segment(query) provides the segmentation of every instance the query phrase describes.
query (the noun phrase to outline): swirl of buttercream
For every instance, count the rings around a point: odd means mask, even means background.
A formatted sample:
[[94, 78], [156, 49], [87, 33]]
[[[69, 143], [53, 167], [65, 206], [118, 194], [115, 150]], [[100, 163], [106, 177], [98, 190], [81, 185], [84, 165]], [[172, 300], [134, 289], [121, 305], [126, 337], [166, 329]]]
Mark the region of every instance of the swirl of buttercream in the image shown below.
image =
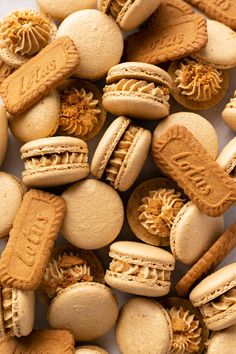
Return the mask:
[[140, 222], [145, 229], [150, 233], [162, 237], [168, 237], [170, 234], [170, 229], [177, 214], [184, 205], [184, 200], [181, 196], [181, 192], [177, 192], [173, 189], [169, 189], [163, 188], [157, 191], [149, 191], [148, 195], [141, 199], [141, 204], [138, 209], [140, 213], [139, 218]]
[[3, 42], [4, 46], [8, 47], [11, 50], [16, 54], [18, 53], [23, 56], [25, 55], [30, 56], [38, 52], [47, 45], [51, 38], [52, 28], [52, 24], [49, 18], [42, 14], [36, 11], [32, 10], [23, 10], [19, 11], [15, 11], [10, 14], [3, 19], [0, 24], [0, 38]]
[[232, 306], [236, 304], [236, 288], [233, 288], [228, 291], [215, 299], [207, 303], [200, 306], [201, 313], [202, 313], [204, 317], [209, 318], [222, 312], [226, 311]]
[[196, 353], [199, 351], [201, 342], [201, 334], [202, 330], [199, 324], [199, 321], [194, 314], [191, 314], [189, 310], [185, 310], [181, 305], [179, 308], [173, 307], [169, 310], [169, 313], [173, 330], [173, 338], [171, 350], [171, 353], [177, 353], [181, 354], [190, 353]]
[[84, 88], [77, 90], [74, 86], [61, 92], [60, 96], [61, 100], [61, 114], [59, 122], [60, 129], [67, 134], [82, 138], [92, 131], [94, 127], [98, 122], [97, 116], [101, 113], [101, 109], [99, 107], [99, 101], [93, 97], [95, 95], [90, 91], [86, 92]]
[[213, 96], [217, 95], [221, 87], [221, 83], [223, 82], [222, 73], [221, 71], [214, 68], [209, 64], [202, 64], [193, 60], [185, 59], [180, 62], [180, 68], [175, 71], [176, 77], [175, 82], [180, 93], [190, 100], [197, 101], [206, 101], [210, 100]]

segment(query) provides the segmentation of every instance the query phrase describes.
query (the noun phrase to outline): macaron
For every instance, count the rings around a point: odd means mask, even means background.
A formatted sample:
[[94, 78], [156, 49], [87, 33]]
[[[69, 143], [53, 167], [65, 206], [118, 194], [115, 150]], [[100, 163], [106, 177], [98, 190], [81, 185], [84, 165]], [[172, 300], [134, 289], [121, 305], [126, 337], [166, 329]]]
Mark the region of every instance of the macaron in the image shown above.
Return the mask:
[[4, 172], [0, 172], [0, 217], [1, 221], [0, 226], [0, 238], [8, 236], [9, 232], [13, 225], [14, 220], [18, 211], [19, 211], [23, 198], [24, 194], [26, 190], [22, 182], [16, 177], [10, 174]]
[[75, 349], [75, 354], [108, 354], [108, 352], [103, 349], [102, 348], [97, 346], [92, 346], [92, 345], [90, 346], [83, 346], [76, 348]]
[[105, 132], [96, 149], [91, 164], [91, 173], [98, 179], [105, 178], [114, 188], [120, 191], [125, 191], [130, 188], [135, 181], [142, 169], [148, 153], [151, 141], [151, 135], [150, 131], [132, 123], [132, 121], [125, 117], [119, 117], [112, 122], [112, 123]]
[[78, 11], [68, 16], [60, 25], [57, 34], [57, 38], [60, 37], [68, 36], [72, 39], [80, 54], [80, 65], [76, 68], [75, 73], [78, 77], [93, 80], [99, 79], [106, 75], [106, 74], [111, 67], [119, 63], [123, 52], [123, 38], [122, 33], [117, 24], [107, 15], [97, 10], [84, 10]]
[[225, 107], [222, 113], [222, 116], [225, 124], [231, 129], [235, 132], [236, 132], [236, 92], [235, 90], [234, 95], [230, 100], [230, 101]]
[[1, 166], [4, 160], [6, 152], [7, 152], [8, 133], [8, 122], [6, 112], [4, 105], [0, 104], [0, 166]]
[[15, 137], [15, 138], [24, 143], [34, 140], [49, 137], [54, 135], [58, 128], [59, 123], [60, 107], [60, 103], [59, 96], [56, 90], [52, 90], [37, 103], [27, 110], [18, 116], [9, 116], [9, 125], [11, 132]]
[[110, 112], [116, 115], [122, 115], [141, 119], [154, 120], [166, 117], [169, 113], [169, 96], [172, 86], [172, 80], [166, 71], [154, 65], [136, 62], [127, 62], [112, 67], [109, 71], [106, 80], [106, 85], [104, 88], [103, 103], [105, 108]]
[[195, 59], [196, 59], [200, 62], [212, 64], [215, 68], [220, 69], [227, 69], [232, 68], [236, 66], [236, 33], [232, 29], [220, 22], [212, 20], [207, 20], [207, 27], [208, 41], [205, 47], [196, 52], [190, 55]]
[[88, 147], [86, 143], [80, 139], [69, 137], [51, 137], [49, 138], [39, 139], [29, 142], [22, 146], [20, 150], [21, 154], [21, 159], [24, 161], [25, 169], [22, 174], [24, 184], [28, 186], [49, 187], [71, 183], [87, 177], [89, 173], [88, 154]]
[[110, 186], [102, 182], [92, 179], [87, 179], [85, 180], [74, 184], [65, 190], [62, 196], [66, 204], [66, 213], [62, 227], [62, 234], [66, 240], [75, 246], [84, 249], [96, 249], [101, 248], [109, 244], [117, 237], [121, 230], [124, 219], [124, 209], [122, 201], [117, 192]]
[[121, 291], [133, 294], [151, 297], [163, 296], [169, 293], [171, 284], [171, 273], [175, 267], [175, 259], [171, 254], [163, 249], [140, 243], [129, 241], [119, 241], [111, 245], [109, 255], [112, 259], [108, 269], [105, 275], [105, 282], [112, 287]]
[[122, 308], [120, 312], [115, 331], [116, 339], [119, 349], [122, 354], [145, 354], [165, 354], [170, 353], [173, 334], [172, 328], [169, 316], [167, 312], [162, 305], [153, 300], [139, 297], [141, 298], [133, 298], [127, 301], [127, 302]]
[[235, 182], [236, 182], [236, 175], [235, 171], [236, 163], [236, 137], [235, 137], [228, 142], [220, 153], [217, 159], [217, 163], [232, 177]]
[[21, 337], [22, 336], [26, 336], [30, 334], [33, 328], [34, 323], [35, 303], [35, 295], [33, 291], [21, 291], [20, 289], [6, 288], [8, 287], [0, 289], [0, 331], [1, 335]]
[[85, 282], [72, 285], [61, 291], [57, 295], [53, 300], [48, 311], [48, 321], [50, 326], [55, 329], [67, 329], [73, 334], [76, 341], [89, 341], [101, 336], [108, 332], [114, 325], [118, 316], [118, 307], [117, 302], [110, 289], [104, 285], [92, 282]]
[[113, 17], [116, 22], [121, 28], [124, 31], [130, 31], [134, 29], [140, 25], [157, 9], [160, 4], [161, 0], [137, 0], [131, 1], [127, 0], [123, 1], [111, 0], [99, 0], [97, 5], [99, 10]]
[[235, 347], [236, 329], [236, 325], [235, 325], [221, 331], [212, 333], [212, 334], [207, 344], [207, 349], [206, 354], [219, 354], [217, 353], [224, 354], [235, 354]]
[[217, 155], [218, 151], [218, 139], [217, 134], [214, 128], [211, 123], [200, 115], [190, 112], [177, 112], [179, 113], [174, 113], [170, 115], [159, 123], [154, 131], [153, 136], [153, 144], [158, 139], [159, 139], [162, 134], [169, 128], [175, 125], [179, 125], [183, 126], [189, 130], [201, 143], [205, 148], [210, 155], [215, 159]]
[[213, 331], [218, 331], [229, 327], [236, 324], [236, 307], [235, 303], [236, 293], [236, 263], [232, 263], [222, 268], [211, 274], [204, 279], [194, 288], [190, 294], [190, 300], [195, 307], [198, 307], [202, 314], [205, 323], [208, 328]]
[[96, 7], [96, 0], [67, 0], [65, 3], [65, 0], [37, 0], [37, 3], [40, 9], [45, 13], [52, 17], [61, 21], [63, 20], [71, 14], [77, 11], [85, 9], [94, 8]]

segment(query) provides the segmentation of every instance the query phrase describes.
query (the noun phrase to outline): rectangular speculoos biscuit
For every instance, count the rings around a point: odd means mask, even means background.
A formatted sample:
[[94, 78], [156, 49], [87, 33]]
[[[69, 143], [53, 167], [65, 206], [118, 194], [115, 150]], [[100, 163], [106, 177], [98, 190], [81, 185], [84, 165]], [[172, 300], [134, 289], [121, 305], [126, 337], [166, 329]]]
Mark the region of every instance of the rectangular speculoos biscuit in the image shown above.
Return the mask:
[[216, 217], [224, 213], [232, 204], [236, 202], [236, 185], [232, 178], [226, 173], [206, 151], [199, 141], [183, 126], [173, 126], [167, 130], [153, 146], [152, 149], [153, 158], [162, 171], [176, 181], [179, 186], [183, 189], [185, 193], [198, 207], [205, 214]]
[[37, 190], [31, 189], [24, 197], [22, 204], [14, 222], [7, 245], [1, 256], [0, 263], [0, 283], [5, 286], [19, 288], [23, 290], [33, 290], [37, 288], [41, 282], [55, 241], [61, 226], [65, 212], [65, 203], [62, 198], [53, 194]]
[[52, 89], [56, 87], [73, 73], [75, 68], [79, 63], [79, 54], [72, 40], [68, 37], [61, 37], [50, 44], [46, 47], [38, 54], [23, 65], [17, 70], [5, 79], [0, 88], [0, 92], [2, 96], [5, 106], [8, 112], [13, 115], [17, 115], [23, 112], [37, 102]]

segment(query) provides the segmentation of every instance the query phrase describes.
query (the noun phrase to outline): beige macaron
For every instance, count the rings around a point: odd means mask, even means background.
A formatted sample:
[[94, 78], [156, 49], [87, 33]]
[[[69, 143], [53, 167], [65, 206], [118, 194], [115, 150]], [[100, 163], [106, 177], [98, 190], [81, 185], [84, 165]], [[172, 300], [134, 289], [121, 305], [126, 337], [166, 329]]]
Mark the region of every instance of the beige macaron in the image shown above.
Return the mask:
[[173, 334], [169, 315], [163, 306], [153, 300], [139, 297], [141, 298], [135, 298], [128, 300], [121, 310], [119, 316], [115, 332], [117, 344], [122, 354], [166, 354], [170, 353]]
[[122, 201], [117, 192], [110, 186], [102, 182], [92, 179], [87, 179], [85, 180], [74, 184], [64, 191], [62, 197], [65, 201], [67, 210], [62, 227], [62, 233], [66, 240], [75, 246], [85, 249], [96, 249], [101, 248], [109, 244], [117, 237], [121, 230], [124, 219], [124, 209]]
[[172, 85], [172, 80], [166, 71], [154, 65], [136, 62], [127, 62], [114, 66], [109, 71], [106, 80], [107, 85], [104, 88], [103, 103], [105, 108], [110, 112], [116, 115], [122, 115], [135, 118], [150, 120], [154, 120], [166, 117], [169, 113], [169, 96]]
[[35, 308], [35, 296], [34, 291], [22, 291], [19, 289], [7, 288], [0, 288], [0, 334], [3, 335], [20, 337], [29, 335], [33, 329], [34, 322]]
[[107, 354], [109, 353], [100, 347], [91, 345], [92, 346], [83, 346], [76, 348], [75, 349], [75, 354]]
[[220, 22], [212, 20], [207, 20], [207, 25], [208, 41], [205, 47], [199, 51], [191, 54], [191, 56], [201, 62], [212, 64], [215, 68], [222, 69], [227, 69], [232, 68], [236, 66], [236, 33], [232, 29]]
[[22, 182], [16, 177], [10, 174], [4, 172], [0, 172], [0, 221], [1, 219], [0, 228], [0, 238], [8, 236], [9, 232], [13, 225], [13, 222], [20, 207], [23, 199], [24, 194], [26, 190]]
[[204, 322], [209, 329], [215, 331], [221, 330], [236, 324], [236, 263], [232, 263], [211, 274], [203, 280], [194, 288], [190, 294], [190, 299], [193, 305], [199, 308], [203, 316]]
[[28, 186], [49, 187], [71, 183], [82, 179], [88, 176], [89, 172], [88, 155], [88, 147], [86, 143], [80, 139], [69, 137], [51, 137], [49, 138], [39, 139], [29, 142], [22, 146], [20, 150], [21, 154], [21, 159], [24, 161], [25, 169], [22, 174], [24, 184]]
[[100, 10], [105, 13], [113, 17], [117, 23], [118, 23], [122, 30], [126, 31], [130, 31], [134, 29], [140, 25], [157, 9], [161, 2], [160, 0], [127, 0], [123, 1], [111, 0], [99, 0], [97, 5]]
[[135, 181], [142, 169], [148, 153], [151, 141], [151, 135], [150, 131], [132, 123], [131, 120], [125, 117], [119, 117], [113, 121], [104, 134], [97, 147], [92, 160], [91, 167], [91, 173], [98, 179], [105, 178], [114, 188], [120, 191], [125, 191], [130, 188]]
[[8, 122], [6, 112], [4, 105], [0, 104], [0, 166], [1, 166], [4, 160], [6, 152], [7, 152], [8, 133]]
[[139, 295], [151, 297], [163, 296], [169, 293], [171, 284], [171, 273], [175, 267], [175, 259], [170, 253], [162, 249], [141, 243], [129, 241], [119, 241], [111, 245], [109, 255], [112, 259], [108, 269], [105, 275], [105, 282], [112, 287], [124, 292]]
[[117, 302], [110, 289], [104, 285], [92, 282], [85, 282], [72, 285], [61, 291], [57, 295], [53, 300], [48, 311], [48, 321], [51, 327], [55, 329], [67, 329], [73, 334], [76, 341], [87, 341], [92, 340], [105, 334], [112, 328], [116, 321], [118, 316], [118, 307]]
[[236, 182], [236, 172], [235, 174], [236, 168], [235, 170], [236, 164], [236, 137], [235, 137], [229, 141], [223, 149], [219, 155], [217, 159], [217, 163], [232, 177], [235, 182]]
[[57, 37], [69, 36], [74, 42], [80, 54], [80, 63], [75, 72], [78, 77], [90, 79], [92, 80], [101, 78], [106, 75], [106, 74], [111, 67], [119, 63], [123, 52], [123, 39], [122, 34], [117, 24], [107, 15], [97, 10], [82, 10], [74, 13], [67, 17], [61, 24], [57, 33]]
[[42, 138], [46, 138], [52, 136], [56, 131], [59, 125], [60, 105], [59, 95], [58, 95], [56, 90], [52, 90], [37, 103], [25, 112], [18, 116], [9, 116], [9, 124], [11, 132], [15, 137], [15, 138], [24, 143], [34, 140]]
[[222, 113], [223, 121], [224, 119], [225, 124], [235, 132], [236, 132], [236, 90], [234, 93], [234, 96], [231, 98], [229, 104], [228, 102]]
[[75, 12], [80, 10], [94, 8], [96, 7], [96, 0], [44, 0], [37, 0], [38, 5], [43, 12], [56, 19], [61, 20], [65, 19], [66, 17]]
[[153, 143], [169, 128], [175, 125], [181, 125], [188, 129], [201, 143], [205, 148], [210, 155], [215, 159], [217, 155], [218, 151], [218, 139], [217, 134], [213, 126], [204, 118], [200, 115], [190, 112], [179, 112], [170, 115], [159, 123], [154, 131], [153, 138]]
[[209, 340], [207, 344], [207, 349], [206, 354], [235, 354], [236, 352], [235, 347], [236, 329], [236, 325], [235, 325], [223, 330], [218, 332], [212, 333], [212, 335]]

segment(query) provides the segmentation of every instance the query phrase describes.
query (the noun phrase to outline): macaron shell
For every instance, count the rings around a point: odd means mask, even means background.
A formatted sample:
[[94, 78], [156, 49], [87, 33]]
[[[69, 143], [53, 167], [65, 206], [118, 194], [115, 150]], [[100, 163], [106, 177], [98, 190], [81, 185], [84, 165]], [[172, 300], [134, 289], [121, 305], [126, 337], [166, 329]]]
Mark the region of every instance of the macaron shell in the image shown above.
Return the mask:
[[235, 132], [236, 132], [236, 108], [232, 103], [232, 107], [226, 106], [222, 113], [222, 116], [225, 124], [231, 129]]
[[117, 22], [124, 31], [130, 31], [134, 29], [144, 22], [147, 18], [151, 16], [152, 13], [156, 10], [159, 5], [161, 1], [159, 0], [139, 0], [131, 1], [133, 0], [128, 0], [123, 7], [123, 8], [118, 15], [117, 19], [116, 20]]
[[219, 155], [217, 159], [217, 163], [228, 173], [232, 172], [233, 168], [235, 167], [234, 165], [236, 164], [235, 160], [236, 158], [236, 137], [235, 137], [229, 141], [223, 149]]
[[209, 302], [227, 291], [236, 286], [236, 263], [232, 263], [227, 265], [206, 277], [192, 290], [189, 297], [194, 306], [199, 306], [208, 302]]
[[104, 134], [97, 147], [94, 154], [91, 165], [91, 172], [97, 179], [101, 179], [110, 158], [112, 154], [119, 142], [131, 122], [131, 120], [125, 117], [118, 117], [113, 121]]
[[69, 36], [74, 42], [80, 54], [80, 63], [74, 74], [81, 78], [94, 79], [98, 79], [104, 76], [112, 66], [118, 64], [121, 58], [123, 51], [123, 39], [122, 34], [117, 24], [110, 17], [99, 11], [95, 10], [82, 10], [74, 13], [67, 17], [61, 24], [58, 29], [57, 38], [64, 36]]
[[8, 122], [6, 113], [4, 105], [1, 104], [0, 107], [0, 167], [2, 164], [7, 150], [8, 134]]
[[215, 159], [217, 157], [218, 149], [218, 138], [216, 132], [214, 128], [206, 119], [199, 115], [191, 112], [179, 112], [170, 115], [159, 123], [155, 129], [153, 136], [153, 142], [157, 139], [169, 128], [174, 125], [181, 125], [188, 129], [201, 143], [205, 148], [210, 155]]
[[80, 346], [82, 347], [75, 348], [75, 354], [108, 354], [108, 352], [97, 346]]
[[236, 307], [234, 306], [230, 306], [228, 310], [223, 311], [221, 314], [215, 315], [209, 318], [205, 318], [204, 321], [206, 325], [209, 329], [213, 331], [217, 331], [222, 330], [236, 324]]
[[142, 354], [146, 353], [151, 354], [165, 354], [169, 353], [171, 348], [172, 332], [169, 316], [163, 307], [155, 301], [142, 298], [133, 298], [124, 305], [120, 313], [115, 332], [117, 343], [122, 354]]
[[12, 289], [12, 323], [15, 336], [19, 337], [26, 336], [30, 334], [33, 328], [35, 316], [35, 295], [34, 291], [22, 291], [18, 289]]
[[234, 354], [235, 352], [233, 348], [235, 348], [236, 329], [236, 325], [216, 333], [213, 333], [210, 339], [207, 344], [207, 354]]
[[187, 265], [191, 265], [198, 261], [202, 255], [206, 252], [223, 232], [224, 222], [223, 216], [218, 217], [216, 218], [210, 217], [202, 213], [192, 202], [187, 202], [179, 212], [174, 220], [170, 234], [170, 243], [171, 251], [178, 260]]
[[115, 323], [118, 315], [118, 307], [117, 302], [112, 293], [106, 286], [96, 283], [90, 283], [82, 283], [71, 286], [59, 292], [57, 296], [53, 300], [49, 308], [48, 316], [48, 320], [51, 327], [56, 329], [65, 328], [69, 330], [74, 336], [77, 341], [86, 341], [94, 339], [103, 335], [109, 331]]

